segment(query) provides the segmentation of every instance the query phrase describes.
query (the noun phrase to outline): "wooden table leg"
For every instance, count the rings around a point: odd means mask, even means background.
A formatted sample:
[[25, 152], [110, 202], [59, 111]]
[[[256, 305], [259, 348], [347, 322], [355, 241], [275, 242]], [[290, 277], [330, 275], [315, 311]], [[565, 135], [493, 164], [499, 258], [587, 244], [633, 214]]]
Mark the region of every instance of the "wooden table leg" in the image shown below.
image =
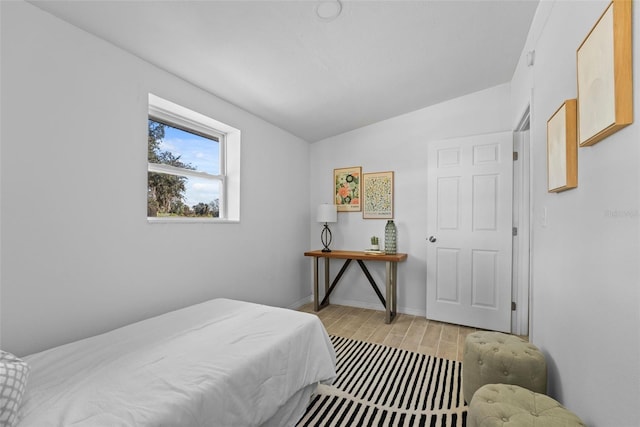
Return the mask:
[[319, 258], [317, 257], [313, 257], [313, 284], [314, 306], [314, 311], [318, 312], [319, 310], [319, 298], [318, 291], [319, 293], [318, 284], [318, 266]]
[[330, 303], [328, 295], [330, 284], [329, 286], [330, 278], [330, 274], [329, 263], [330, 261], [328, 257], [324, 257], [324, 277], [325, 287], [324, 294], [326, 297], [325, 305], [329, 305]]
[[386, 308], [385, 323], [389, 324], [396, 317], [397, 311], [397, 303], [396, 299], [397, 295], [397, 263], [389, 261], [386, 264]]
[[391, 277], [392, 279], [392, 263], [388, 261], [386, 263], [385, 291], [386, 293], [386, 308], [385, 323], [387, 324], [391, 323], [392, 317], [393, 293]]
[[393, 300], [391, 309], [392, 311], [392, 315], [394, 319], [397, 314], [397, 262], [392, 262], [392, 300]]

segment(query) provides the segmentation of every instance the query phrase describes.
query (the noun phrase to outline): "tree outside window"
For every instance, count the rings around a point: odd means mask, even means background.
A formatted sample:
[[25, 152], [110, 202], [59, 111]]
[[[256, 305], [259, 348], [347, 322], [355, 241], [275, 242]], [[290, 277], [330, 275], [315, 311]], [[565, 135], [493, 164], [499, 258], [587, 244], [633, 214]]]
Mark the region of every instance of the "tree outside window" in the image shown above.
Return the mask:
[[220, 185], [223, 178], [220, 174], [220, 137], [204, 135], [174, 126], [150, 117], [148, 121], [148, 184], [147, 217], [179, 217], [220, 218]]

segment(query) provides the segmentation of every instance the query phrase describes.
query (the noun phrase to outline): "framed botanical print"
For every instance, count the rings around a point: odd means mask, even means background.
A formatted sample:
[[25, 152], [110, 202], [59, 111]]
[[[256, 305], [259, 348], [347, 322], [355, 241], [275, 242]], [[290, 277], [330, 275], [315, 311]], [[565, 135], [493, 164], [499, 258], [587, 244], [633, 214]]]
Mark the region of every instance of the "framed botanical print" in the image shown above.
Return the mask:
[[334, 198], [338, 212], [357, 212], [361, 211], [361, 167], [349, 167], [345, 168], [334, 169]]
[[394, 180], [394, 172], [385, 172], [367, 173], [363, 174], [363, 219], [393, 219], [393, 202]]

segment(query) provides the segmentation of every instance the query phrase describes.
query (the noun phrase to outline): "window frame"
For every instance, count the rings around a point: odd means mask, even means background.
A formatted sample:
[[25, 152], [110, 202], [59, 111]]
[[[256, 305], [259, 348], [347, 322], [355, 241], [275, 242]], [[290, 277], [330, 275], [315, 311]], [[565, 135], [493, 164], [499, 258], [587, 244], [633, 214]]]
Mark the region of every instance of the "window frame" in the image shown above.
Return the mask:
[[188, 132], [210, 139], [218, 140], [219, 148], [219, 174], [215, 175], [200, 171], [181, 168], [147, 161], [147, 177], [149, 172], [165, 173], [171, 175], [202, 178], [216, 180], [220, 182], [219, 217], [146, 217], [150, 223], [175, 222], [239, 222], [240, 180], [240, 131], [221, 122], [149, 93], [148, 119]]

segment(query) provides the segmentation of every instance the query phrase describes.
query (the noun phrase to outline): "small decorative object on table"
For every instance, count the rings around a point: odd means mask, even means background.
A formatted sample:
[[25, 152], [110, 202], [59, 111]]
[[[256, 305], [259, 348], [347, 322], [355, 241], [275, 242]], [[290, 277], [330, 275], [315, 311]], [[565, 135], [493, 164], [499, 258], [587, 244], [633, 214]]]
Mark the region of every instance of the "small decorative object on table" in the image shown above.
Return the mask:
[[371, 239], [371, 244], [370, 249], [373, 250], [378, 250], [379, 248], [379, 240], [377, 236], [372, 236]]
[[371, 239], [371, 244], [370, 248], [365, 250], [364, 252], [368, 254], [380, 255], [385, 254], [385, 252], [380, 250], [379, 245], [379, 238], [376, 236], [372, 236]]
[[386, 254], [396, 254], [397, 250], [397, 237], [396, 239], [397, 230], [395, 224], [393, 220], [388, 220], [385, 229], [385, 248], [384, 250]]

